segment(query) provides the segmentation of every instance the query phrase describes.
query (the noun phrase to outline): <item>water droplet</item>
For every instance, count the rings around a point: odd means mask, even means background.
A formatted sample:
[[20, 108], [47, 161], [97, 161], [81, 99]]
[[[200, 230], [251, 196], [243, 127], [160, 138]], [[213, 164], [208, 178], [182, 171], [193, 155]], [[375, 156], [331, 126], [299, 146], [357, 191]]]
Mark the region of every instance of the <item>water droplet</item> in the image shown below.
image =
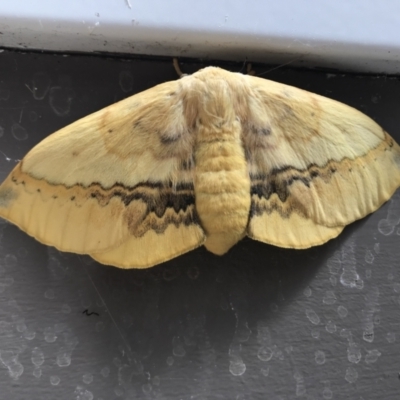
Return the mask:
[[174, 336], [172, 341], [173, 347], [173, 355], [177, 357], [181, 357], [185, 356], [186, 352], [182, 344], [182, 342], [179, 336]]
[[28, 138], [28, 134], [25, 128], [20, 125], [21, 124], [15, 123], [14, 123], [11, 128], [12, 134], [14, 138], [20, 141], [26, 140]]
[[58, 385], [60, 382], [60, 378], [57, 376], [51, 376], [50, 379], [50, 383], [54, 386]]
[[252, 332], [248, 326], [247, 322], [243, 323], [241, 323], [238, 327], [235, 334], [235, 340], [236, 340], [241, 343], [248, 341], [249, 338]]
[[262, 347], [258, 350], [257, 357], [262, 361], [270, 361], [273, 355], [273, 350], [269, 347]]
[[61, 263], [56, 257], [52, 256], [50, 256], [47, 265], [47, 267], [52, 278], [56, 280], [61, 280], [65, 277], [66, 273], [66, 270]]
[[332, 333], [336, 332], [337, 329], [335, 324], [331, 321], [328, 321], [325, 328], [327, 332]]
[[386, 340], [390, 343], [394, 343], [396, 340], [396, 334], [393, 332], [388, 332], [386, 336]]
[[374, 337], [373, 326], [372, 329], [368, 329], [363, 332], [363, 340], [368, 342], [371, 343], [374, 341]]
[[337, 309], [337, 311], [339, 315], [341, 318], [345, 318], [348, 314], [348, 309], [343, 306], [339, 306]]
[[163, 279], [166, 281], [171, 281], [175, 279], [179, 276], [179, 270], [176, 268], [170, 267], [166, 267], [163, 271]]
[[129, 92], [132, 90], [133, 86], [133, 77], [130, 71], [121, 71], [119, 75], [119, 83], [121, 88], [123, 92]]
[[46, 342], [51, 343], [56, 341], [57, 337], [53, 329], [54, 328], [48, 327], [47, 326], [44, 330], [44, 337]]
[[305, 395], [306, 393], [306, 389], [304, 384], [302, 382], [301, 384], [297, 384], [296, 387], [296, 396], [301, 397]]
[[240, 376], [244, 374], [246, 370], [246, 366], [243, 362], [243, 361], [239, 359], [235, 359], [234, 361], [230, 361], [230, 363], [229, 370], [232, 375], [236, 376]]
[[200, 271], [198, 267], [196, 266], [192, 266], [187, 270], [187, 274], [190, 280], [195, 280], [199, 277]]
[[387, 216], [388, 225], [389, 224], [394, 226], [399, 224], [400, 222], [400, 209], [399, 204], [400, 196], [396, 193], [391, 199], [389, 202], [389, 208]]
[[278, 359], [282, 361], [283, 359], [284, 361], [284, 355], [282, 351], [275, 345], [273, 345], [273, 356]]
[[348, 348], [347, 351], [347, 357], [349, 362], [354, 363], [356, 364], [360, 362], [361, 358], [361, 352], [359, 348], [355, 343], [351, 343]]
[[312, 324], [317, 325], [320, 323], [320, 319], [318, 315], [315, 312], [315, 311], [310, 308], [307, 308], [305, 311], [307, 317]]
[[152, 390], [152, 385], [148, 383], [142, 385], [142, 390], [145, 395], [150, 395], [150, 394]]
[[367, 249], [366, 252], [365, 257], [365, 261], [370, 264], [372, 264], [374, 260], [374, 256], [372, 252], [371, 251]]
[[43, 352], [39, 347], [35, 347], [32, 351], [32, 355], [31, 360], [34, 365], [38, 367], [42, 365], [44, 362], [44, 356]]
[[271, 341], [271, 337], [268, 325], [268, 322], [261, 320], [257, 322], [257, 342], [262, 345], [268, 345]]
[[109, 376], [110, 372], [110, 368], [106, 366], [107, 367], [103, 367], [101, 371], [101, 375], [105, 378], [107, 378]]
[[360, 290], [364, 287], [364, 283], [357, 272], [356, 268], [357, 264], [355, 253], [355, 245], [354, 240], [350, 240], [342, 247], [342, 264], [343, 270], [340, 276], [340, 281], [343, 286], [351, 288], [355, 288]]
[[320, 334], [319, 330], [316, 329], [311, 331], [311, 336], [315, 339], [319, 339], [320, 335]]
[[22, 320], [20, 321], [18, 321], [16, 325], [16, 330], [21, 333], [25, 331], [26, 331], [27, 327], [24, 321]]
[[352, 367], [348, 367], [346, 370], [345, 379], [350, 383], [355, 383], [358, 378], [358, 374], [356, 370]]
[[185, 356], [186, 352], [183, 346], [181, 345], [179, 345], [173, 348], [173, 355], [177, 357], [181, 357]]
[[331, 389], [329, 388], [324, 388], [323, 393], [323, 398], [327, 400], [332, 399], [333, 397], [333, 393]]
[[57, 355], [56, 362], [59, 367], [65, 367], [70, 365], [71, 363], [71, 355], [70, 351], [69, 351], [64, 348], [60, 348]]
[[89, 384], [92, 383], [93, 379], [93, 375], [89, 373], [83, 375], [82, 379], [85, 384]]
[[334, 256], [330, 258], [327, 262], [327, 265], [329, 269], [330, 273], [335, 275], [338, 274], [338, 273], [341, 268], [341, 264], [340, 257], [338, 252], [336, 252]]
[[326, 304], [331, 305], [335, 303], [336, 301], [336, 296], [334, 292], [332, 291], [326, 291], [323, 299], [323, 303]]
[[18, 358], [19, 354], [14, 354], [14, 352], [13, 351], [5, 350], [6, 351], [0, 350], [0, 360], [7, 369], [10, 377], [15, 380], [18, 380], [21, 375], [23, 374], [24, 368], [22, 364], [18, 361]]
[[74, 393], [76, 397], [76, 400], [93, 400], [94, 397], [92, 393], [89, 391], [78, 385]]
[[378, 350], [374, 349], [376, 350], [367, 351], [368, 354], [365, 357], [365, 361], [367, 364], [371, 364], [376, 362], [381, 355], [381, 354]]
[[31, 91], [35, 100], [40, 100], [44, 99], [50, 87], [50, 85], [51, 81], [49, 76], [45, 73], [40, 72], [35, 74], [34, 75], [32, 81], [32, 86], [30, 89], [28, 85], [28, 87]]
[[351, 332], [344, 328], [344, 330], [343, 328], [340, 332], [340, 336], [342, 337], [349, 338], [351, 337]]
[[319, 365], [323, 365], [325, 363], [326, 359], [325, 353], [323, 351], [319, 350], [315, 351], [315, 362]]
[[28, 340], [33, 340], [36, 336], [36, 332], [28, 330], [26, 330], [25, 332], [24, 330], [23, 337]]
[[380, 233], [386, 236], [388, 236], [393, 233], [394, 229], [395, 229], [394, 225], [390, 224], [388, 220], [386, 219], [381, 219], [378, 224], [378, 229]]
[[340, 277], [340, 281], [342, 285], [347, 287], [361, 289], [365, 286], [364, 285], [363, 281], [355, 270], [356, 269], [346, 269], [348, 270], [344, 270]]
[[52, 87], [50, 90], [49, 99], [49, 103], [52, 109], [56, 115], [61, 116], [65, 116], [69, 114], [71, 108], [72, 100], [74, 99], [75, 95], [74, 91], [70, 88], [56, 87]]

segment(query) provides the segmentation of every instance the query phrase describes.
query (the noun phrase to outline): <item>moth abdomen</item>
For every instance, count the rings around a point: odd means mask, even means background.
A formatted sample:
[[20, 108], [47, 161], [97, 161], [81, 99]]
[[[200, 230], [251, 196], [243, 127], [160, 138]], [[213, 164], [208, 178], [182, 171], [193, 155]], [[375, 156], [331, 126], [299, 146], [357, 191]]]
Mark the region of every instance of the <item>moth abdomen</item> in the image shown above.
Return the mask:
[[196, 167], [194, 188], [196, 209], [207, 238], [204, 246], [210, 251], [220, 255], [226, 252], [245, 235], [250, 208], [250, 179], [247, 168], [243, 147], [240, 140], [241, 128], [239, 123], [233, 123], [230, 127], [225, 126], [219, 130], [211, 131], [212, 127], [199, 129], [197, 145], [195, 152]]

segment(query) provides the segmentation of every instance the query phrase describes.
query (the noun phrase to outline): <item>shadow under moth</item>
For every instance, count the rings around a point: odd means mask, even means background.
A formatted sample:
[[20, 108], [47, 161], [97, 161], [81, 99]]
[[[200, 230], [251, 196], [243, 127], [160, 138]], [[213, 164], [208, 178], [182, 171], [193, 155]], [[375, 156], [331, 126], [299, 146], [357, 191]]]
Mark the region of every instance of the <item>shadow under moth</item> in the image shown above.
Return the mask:
[[390, 198], [400, 184], [400, 147], [379, 125], [362, 113], [341, 103], [293, 87], [252, 76], [209, 67], [178, 80], [161, 84], [117, 103], [77, 121], [46, 138], [29, 152], [0, 186], [0, 215], [43, 243], [65, 251], [89, 255], [101, 263], [122, 268], [146, 268], [165, 261], [203, 245], [213, 253], [221, 256], [245, 236], [280, 247], [302, 249], [322, 244], [337, 236], [346, 225], [374, 211]]

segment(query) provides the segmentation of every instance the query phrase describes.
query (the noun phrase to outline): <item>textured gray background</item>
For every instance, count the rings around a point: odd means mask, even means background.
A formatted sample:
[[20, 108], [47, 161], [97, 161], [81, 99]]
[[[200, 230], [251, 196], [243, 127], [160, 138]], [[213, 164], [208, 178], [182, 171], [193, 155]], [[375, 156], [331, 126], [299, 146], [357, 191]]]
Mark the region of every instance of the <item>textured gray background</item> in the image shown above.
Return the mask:
[[[284, 250], [245, 239], [223, 257], [214, 256], [201, 248], [162, 265], [146, 270], [121, 270], [100, 265], [86, 257], [63, 253], [40, 244], [10, 224], [0, 220], [0, 399], [62, 400], [163, 399], [247, 399], [287, 400], [292, 399], [398, 399], [400, 395], [399, 365], [400, 343], [400, 224], [400, 192], [374, 214], [348, 227], [339, 238], [319, 247], [303, 251]], [[176, 77], [170, 61], [123, 60], [80, 55], [68, 56], [2, 51], [0, 57], [0, 179], [4, 178], [29, 149], [49, 134], [83, 116], [139, 91]], [[370, 115], [400, 141], [400, 83], [396, 78], [342, 75], [282, 68], [265, 73], [264, 77], [300, 87], [350, 104]], [[182, 64], [185, 72], [196, 71], [201, 64]], [[228, 69], [238, 71], [242, 66], [224, 65]], [[269, 67], [257, 67], [257, 73], [268, 71]]]

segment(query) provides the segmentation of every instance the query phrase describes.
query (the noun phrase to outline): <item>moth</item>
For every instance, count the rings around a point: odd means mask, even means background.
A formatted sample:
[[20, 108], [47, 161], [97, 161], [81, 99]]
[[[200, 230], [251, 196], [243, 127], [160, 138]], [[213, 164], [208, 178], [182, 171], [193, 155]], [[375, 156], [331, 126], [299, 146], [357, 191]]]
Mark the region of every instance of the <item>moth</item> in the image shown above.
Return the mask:
[[64, 251], [89, 255], [101, 263], [122, 268], [147, 268], [203, 245], [214, 254], [222, 255], [245, 236], [266, 243], [286, 248], [303, 249], [322, 244], [339, 235], [346, 225], [374, 211], [390, 198], [400, 184], [400, 147], [379, 125], [362, 113], [341, 103], [292, 87], [253, 76], [230, 72], [214, 67], [209, 67], [175, 81], [166, 82], [103, 109], [73, 123], [46, 138], [29, 152], [0, 186], [0, 215], [43, 243]]

